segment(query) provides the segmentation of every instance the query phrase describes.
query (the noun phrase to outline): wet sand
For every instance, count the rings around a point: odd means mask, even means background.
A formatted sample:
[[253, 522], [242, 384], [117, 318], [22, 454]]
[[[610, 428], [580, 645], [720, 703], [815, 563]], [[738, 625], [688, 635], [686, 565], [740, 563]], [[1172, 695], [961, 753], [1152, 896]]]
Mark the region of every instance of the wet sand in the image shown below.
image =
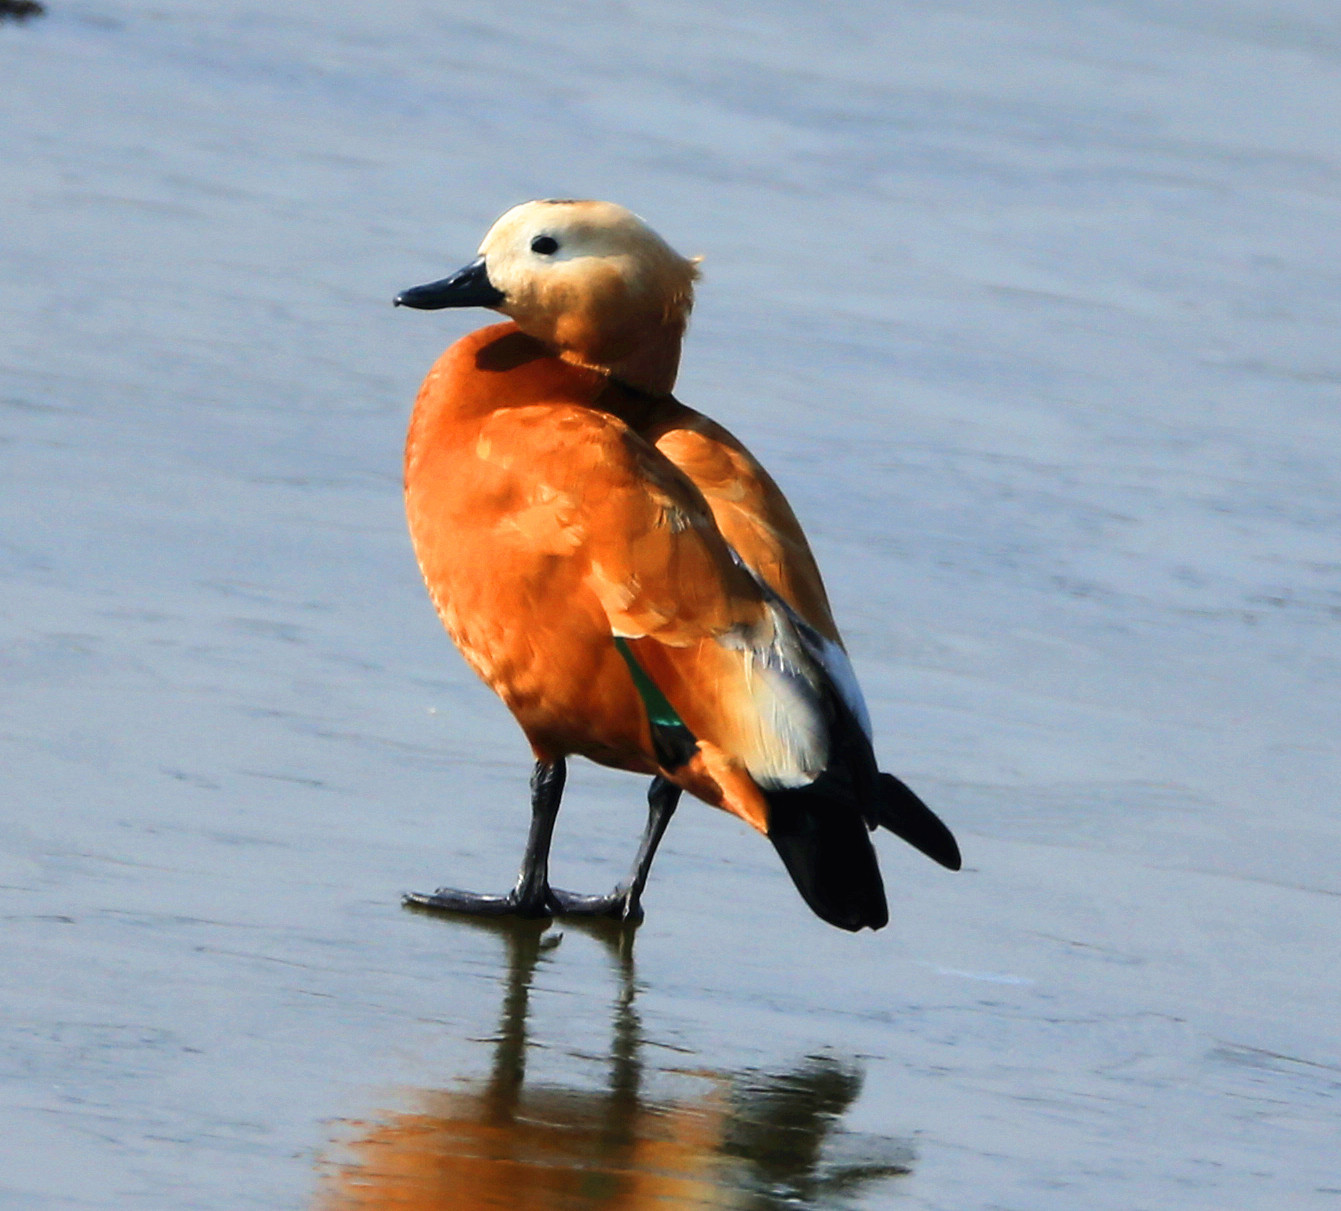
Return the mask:
[[[1341, 757], [1341, 345], [1341, 27], [1326, 3], [843, 5], [380, 6], [60, 2], [31, 22], [0, 25], [0, 785], [0, 1118], [0, 1208], [550, 1207], [1325, 1208], [1339, 1205]], [[777, 475], [810, 532], [873, 713], [879, 754], [953, 824], [967, 864], [953, 876], [885, 837], [890, 928], [852, 938], [811, 919], [767, 845], [732, 818], [686, 803], [657, 862], [632, 950], [598, 931], [485, 929], [402, 911], [398, 894], [443, 883], [499, 891], [511, 882], [525, 833], [528, 752], [513, 722], [450, 649], [419, 583], [398, 499], [400, 444], [414, 390], [439, 349], [483, 317], [393, 312], [393, 293], [461, 265], [497, 213], [527, 196], [609, 196], [639, 212], [706, 270], [677, 393], [737, 431]], [[639, 781], [575, 765], [556, 840], [556, 882], [600, 892], [624, 871], [643, 820]]]

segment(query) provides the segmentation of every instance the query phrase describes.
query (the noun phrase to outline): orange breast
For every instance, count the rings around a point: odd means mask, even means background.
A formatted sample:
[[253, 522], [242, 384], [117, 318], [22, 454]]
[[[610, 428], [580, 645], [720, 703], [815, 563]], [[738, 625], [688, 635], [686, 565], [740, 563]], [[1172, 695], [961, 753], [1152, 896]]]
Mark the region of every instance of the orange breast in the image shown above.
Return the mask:
[[655, 772], [639, 699], [615, 647], [602, 606], [581, 584], [582, 566], [567, 557], [580, 541], [580, 501], [560, 500], [552, 484], [573, 482], [573, 474], [551, 474], [551, 464], [599, 455], [571, 442], [573, 411], [586, 407], [605, 379], [557, 361], [510, 325], [498, 325], [470, 335], [449, 349], [431, 370], [416, 403], [406, 447], [405, 492], [410, 533], [429, 593], [446, 627], [471, 667], [506, 701], [542, 760], [572, 752], [625, 768]]

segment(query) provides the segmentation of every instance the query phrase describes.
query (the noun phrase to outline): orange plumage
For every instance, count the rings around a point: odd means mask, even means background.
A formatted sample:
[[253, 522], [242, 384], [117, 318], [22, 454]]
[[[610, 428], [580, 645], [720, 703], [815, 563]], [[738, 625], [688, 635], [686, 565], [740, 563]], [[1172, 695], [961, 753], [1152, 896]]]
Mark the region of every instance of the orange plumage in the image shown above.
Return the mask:
[[[486, 305], [512, 318], [459, 340], [432, 367], [416, 402], [405, 449], [405, 490], [410, 533], [433, 603], [467, 661], [513, 711], [538, 759], [533, 834], [517, 890], [506, 898], [443, 891], [415, 902], [455, 911], [600, 911], [636, 919], [645, 871], [680, 788], [737, 815], [774, 840], [799, 888], [820, 915], [850, 929], [885, 923], [884, 894], [866, 830], [883, 822], [948, 865], [958, 865], [952, 838], [909, 791], [895, 806], [870, 753], [869, 727], [810, 548], [784, 496], [740, 441], [670, 395], [697, 271], [629, 212], [605, 203], [527, 203], [504, 216], [486, 238], [479, 260], [448, 280], [405, 292], [397, 301], [420, 307]], [[656, 777], [665, 810], [654, 807], [639, 871], [610, 897], [584, 898], [549, 891], [544, 866], [567, 755]], [[925, 843], [908, 833], [927, 822], [890, 821], [918, 808], [945, 834]]]

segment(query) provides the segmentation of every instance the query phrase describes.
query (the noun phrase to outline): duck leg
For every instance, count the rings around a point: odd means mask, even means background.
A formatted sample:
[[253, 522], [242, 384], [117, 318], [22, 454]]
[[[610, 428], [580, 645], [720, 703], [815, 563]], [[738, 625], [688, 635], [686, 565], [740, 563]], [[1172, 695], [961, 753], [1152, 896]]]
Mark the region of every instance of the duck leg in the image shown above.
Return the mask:
[[678, 804], [681, 789], [658, 775], [653, 779], [648, 792], [648, 819], [629, 878], [606, 896], [584, 896], [556, 889], [552, 893], [564, 915], [605, 917], [631, 924], [640, 922], [644, 915], [640, 901], [656, 851]]
[[548, 885], [548, 858], [566, 775], [566, 762], [560, 757], [551, 762], [537, 762], [531, 779], [532, 821], [516, 886], [507, 895], [487, 895], [442, 888], [430, 894], [409, 892], [402, 899], [406, 906], [442, 912], [492, 916], [514, 915], [531, 918], [549, 917], [565, 911]]
[[550, 887], [548, 880], [548, 858], [566, 772], [562, 757], [550, 763], [537, 762], [532, 778], [532, 823], [516, 887], [505, 895], [485, 895], [441, 887], [432, 894], [408, 893], [403, 901], [407, 906], [440, 912], [492, 916], [513, 915], [532, 918], [563, 916], [607, 918], [636, 925], [643, 918], [641, 898], [656, 851], [681, 798], [681, 789], [657, 775], [648, 790], [648, 819], [629, 878], [607, 895], [583, 895]]

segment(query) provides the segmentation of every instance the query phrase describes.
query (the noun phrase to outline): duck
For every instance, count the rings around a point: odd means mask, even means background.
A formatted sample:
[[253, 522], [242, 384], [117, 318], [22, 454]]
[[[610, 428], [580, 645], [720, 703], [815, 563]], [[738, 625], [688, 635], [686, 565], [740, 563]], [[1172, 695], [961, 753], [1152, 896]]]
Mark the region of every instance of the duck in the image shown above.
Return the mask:
[[[484, 308], [504, 318], [453, 343], [429, 370], [414, 404], [405, 445], [404, 496], [411, 540], [432, 604], [467, 663], [509, 708], [533, 750], [530, 827], [516, 884], [503, 895], [444, 888], [405, 896], [407, 906], [440, 913], [488, 916], [603, 918], [636, 925], [653, 858], [684, 792], [738, 817], [769, 840], [805, 904], [823, 921], [849, 931], [886, 926], [889, 908], [871, 833], [885, 828], [951, 871], [962, 867], [954, 834], [906, 784], [877, 765], [870, 714], [837, 626], [816, 560], [796, 515], [773, 478], [733, 433], [672, 394], [700, 270], [629, 209], [603, 200], [547, 199], [517, 204], [492, 224], [472, 261], [447, 277], [401, 291], [394, 304], [415, 309]], [[629, 874], [607, 894], [579, 894], [550, 885], [548, 862], [570, 757], [648, 777], [646, 824]]]

